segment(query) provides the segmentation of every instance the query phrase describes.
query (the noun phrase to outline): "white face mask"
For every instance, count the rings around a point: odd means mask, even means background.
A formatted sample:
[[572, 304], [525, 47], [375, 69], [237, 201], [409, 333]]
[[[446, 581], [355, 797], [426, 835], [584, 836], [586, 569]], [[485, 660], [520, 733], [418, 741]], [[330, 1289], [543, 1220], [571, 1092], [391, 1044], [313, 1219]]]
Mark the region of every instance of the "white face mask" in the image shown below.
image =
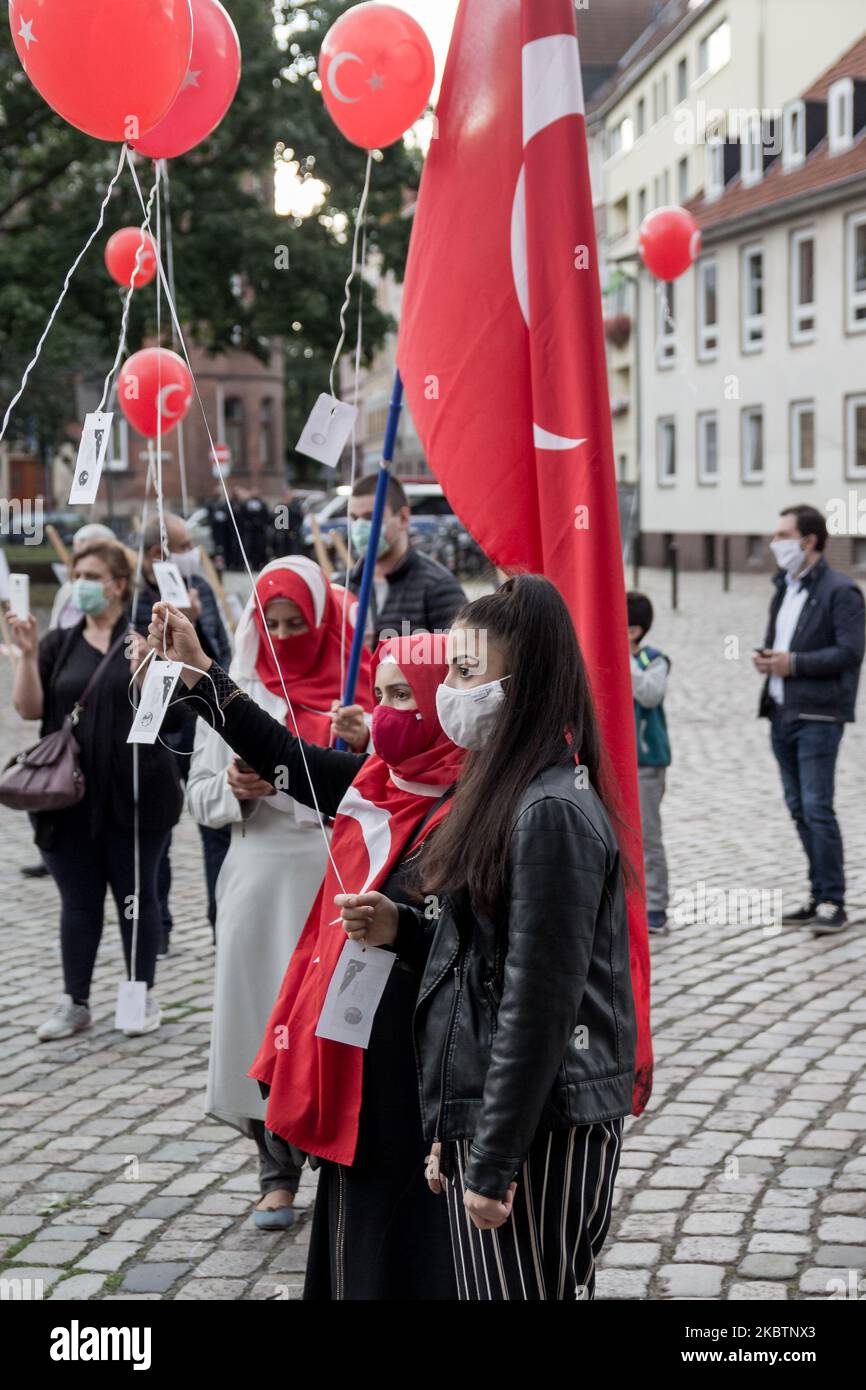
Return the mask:
[[770, 541], [770, 548], [779, 567], [792, 577], [803, 568], [807, 558], [801, 547], [800, 541], [795, 538]]
[[506, 676], [501, 679], [465, 689], [458, 689], [442, 684], [437, 688], [436, 697], [437, 714], [443, 731], [456, 745], [465, 749], [475, 751], [483, 747], [488, 741], [497, 722], [501, 706], [505, 698], [503, 682], [511, 676]]
[[187, 580], [200, 574], [201, 564], [198, 548], [195, 547], [188, 551], [180, 552], [169, 552], [168, 560], [175, 564], [182, 578]]

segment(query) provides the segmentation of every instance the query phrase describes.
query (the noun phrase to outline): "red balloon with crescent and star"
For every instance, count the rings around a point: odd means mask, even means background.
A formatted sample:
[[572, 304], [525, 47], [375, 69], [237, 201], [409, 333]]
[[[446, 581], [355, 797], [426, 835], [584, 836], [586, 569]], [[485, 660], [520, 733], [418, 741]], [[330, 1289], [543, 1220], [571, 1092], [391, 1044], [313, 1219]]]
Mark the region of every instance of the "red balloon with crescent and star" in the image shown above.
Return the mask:
[[193, 382], [187, 366], [179, 355], [169, 349], [150, 347], [141, 350], [129, 358], [122, 368], [118, 380], [118, 401], [127, 420], [141, 434], [149, 438], [155, 438], [159, 432], [159, 421], [163, 436], [174, 429], [187, 413], [193, 395]]
[[399, 139], [423, 112], [429, 100], [436, 69], [431, 45], [423, 29], [411, 16], [394, 6], [369, 0], [350, 9], [336, 21], [326, 35], [321, 48], [318, 69], [324, 102], [335, 124], [349, 141], [366, 149], [383, 148]]
[[233, 21], [218, 0], [191, 0], [194, 24], [192, 55], [181, 88], [170, 110], [155, 128], [132, 143], [137, 150], [151, 158], [173, 158], [185, 153], [205, 139], [221, 123], [235, 96], [241, 75], [241, 52], [239, 39]]

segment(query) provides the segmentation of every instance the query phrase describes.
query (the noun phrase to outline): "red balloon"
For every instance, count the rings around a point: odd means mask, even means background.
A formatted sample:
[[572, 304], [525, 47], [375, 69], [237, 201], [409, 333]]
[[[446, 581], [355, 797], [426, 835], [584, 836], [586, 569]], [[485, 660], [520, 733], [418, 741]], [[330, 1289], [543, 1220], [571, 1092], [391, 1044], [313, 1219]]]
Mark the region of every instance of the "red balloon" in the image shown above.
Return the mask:
[[54, 110], [73, 126], [96, 138], [114, 142], [136, 138], [154, 127], [172, 105], [188, 67], [192, 41], [192, 18], [189, 0], [10, 0], [9, 15], [14, 46], [30, 81]]
[[349, 141], [366, 149], [382, 148], [396, 141], [422, 113], [428, 103], [433, 83], [435, 66], [432, 49], [424, 30], [411, 16], [394, 6], [370, 0], [352, 7], [334, 23], [326, 35], [321, 48], [318, 70], [325, 104], [336, 125]]
[[136, 258], [142, 239], [141, 228], [131, 226], [120, 229], [109, 238], [105, 248], [105, 264], [112, 278], [122, 287], [130, 288], [135, 274], [135, 288], [141, 288], [151, 282], [156, 274], [157, 266], [156, 248], [151, 236], [146, 232], [137, 271]]
[[241, 73], [241, 53], [238, 35], [232, 20], [218, 0], [191, 0], [194, 26], [192, 52], [188, 69], [180, 91], [167, 114], [154, 129], [140, 139], [131, 141], [135, 148], [150, 158], [171, 158], [185, 153], [206, 138], [220, 123], [234, 99]]
[[665, 281], [675, 280], [693, 264], [700, 252], [702, 235], [693, 216], [682, 207], [662, 207], [649, 214], [642, 223], [639, 236], [639, 252], [644, 264], [656, 278]]
[[192, 378], [183, 360], [171, 350], [152, 347], [141, 350], [128, 359], [121, 370], [118, 382], [118, 398], [122, 411], [131, 425], [141, 434], [151, 439], [157, 436], [160, 416], [163, 435], [168, 434], [187, 413], [193, 394]]

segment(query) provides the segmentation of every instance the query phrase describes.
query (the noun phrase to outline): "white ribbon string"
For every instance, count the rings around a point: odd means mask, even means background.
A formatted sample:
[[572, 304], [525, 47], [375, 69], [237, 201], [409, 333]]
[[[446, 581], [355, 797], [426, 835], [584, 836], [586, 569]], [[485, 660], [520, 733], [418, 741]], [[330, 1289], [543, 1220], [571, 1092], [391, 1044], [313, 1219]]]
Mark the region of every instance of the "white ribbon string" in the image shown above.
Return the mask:
[[147, 238], [150, 228], [150, 220], [152, 207], [157, 188], [156, 180], [149, 194], [145, 218], [140, 227], [140, 240], [137, 248], [134, 269], [130, 285], [124, 298], [118, 347], [112, 366], [106, 376], [100, 401], [97, 410], [102, 412], [116, 387], [116, 378], [125, 350], [129, 315], [133, 296], [135, 292], [135, 278], [140, 268], [142, 257], [147, 245]]
[[[286, 703], [296, 729], [297, 725], [292, 704], [269, 630], [266, 623], [264, 609], [256, 589], [255, 581], [241, 537], [221, 468], [217, 467], [218, 474], [246, 572], [249, 579], [254, 599], [262, 620], [262, 627], [272, 655]], [[157, 260], [158, 272], [172, 319], [176, 328], [179, 345], [190, 373], [209, 443], [213, 463], [218, 465], [214, 442], [177, 313], [175, 304], [160, 259]], [[330, 841], [321, 811], [304, 749], [303, 739], [298, 738], [298, 746], [327, 853], [341, 891], [346, 892], [340, 872], [332, 853]], [[129, 167], [140, 203], [144, 210], [144, 199], [133, 161], [129, 160]]]
[[[344, 602], [341, 626], [340, 657], [340, 682], [341, 696], [345, 686], [346, 648], [346, 632], [350, 590], [349, 581], [353, 565], [351, 526], [349, 514], [349, 505], [356, 479], [357, 451], [357, 413], [352, 425], [351, 444], [351, 461], [349, 487], [346, 512], [347, 520], [346, 542], [347, 548], [347, 564], [346, 585], [347, 597]], [[362, 350], [364, 275], [367, 249], [366, 226], [362, 231], [361, 263], [359, 281], [358, 308], [358, 323], [354, 362], [354, 380], [353, 403], [357, 412], [359, 399]]]
[[[172, 297], [176, 299], [172, 226], [170, 196], [170, 185], [167, 160], [162, 158], [157, 164], [164, 191], [164, 215], [167, 275]], [[178, 460], [181, 490], [182, 514], [185, 519], [189, 514], [189, 502], [185, 460], [184, 433], [184, 422], [181, 418], [177, 426]], [[177, 350], [177, 336], [172, 322], [172, 349]]]
[[345, 284], [345, 295], [339, 317], [341, 332], [335, 351], [329, 374], [330, 390], [331, 396], [336, 398], [335, 381], [336, 368], [344, 346], [347, 328], [345, 316], [351, 301], [351, 287], [359, 267], [358, 250], [360, 232], [365, 220], [371, 179], [372, 163], [372, 152], [370, 151], [367, 158], [364, 184], [356, 218], [352, 247], [352, 262], [350, 272]]
[[121, 173], [127, 157], [127, 147], [125, 143], [121, 148], [117, 169], [110, 181], [101, 205], [99, 217], [96, 225], [73, 263], [66, 274], [61, 292], [52, 310], [31, 360], [26, 367], [18, 390], [7, 407], [0, 430], [0, 442], [3, 439], [12, 411], [26, 388], [30, 373], [40, 357], [42, 348], [62, 304], [73, 276], [81, 261], [103, 226], [106, 209]]

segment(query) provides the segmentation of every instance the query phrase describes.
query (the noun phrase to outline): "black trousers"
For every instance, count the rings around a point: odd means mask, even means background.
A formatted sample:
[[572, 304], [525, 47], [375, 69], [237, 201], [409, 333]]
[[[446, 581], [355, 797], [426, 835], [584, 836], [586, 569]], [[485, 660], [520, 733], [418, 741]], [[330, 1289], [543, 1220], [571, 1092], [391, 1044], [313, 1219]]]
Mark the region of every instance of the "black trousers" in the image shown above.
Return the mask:
[[[92, 975], [103, 928], [106, 892], [110, 888], [117, 909], [127, 970], [130, 965], [133, 923], [127, 912], [134, 896], [134, 839], [132, 829], [105, 825], [96, 839], [89, 837], [87, 814], [74, 814], [58, 829], [53, 849], [43, 851], [44, 860], [57, 885], [61, 898], [60, 936], [65, 989], [74, 1000], [88, 1000]], [[157, 890], [157, 869], [171, 832], [139, 832], [140, 857], [139, 917], [137, 941], [135, 978], [153, 986], [160, 933], [160, 911]]]
[[448, 1167], [453, 1176], [445, 1185], [459, 1298], [464, 1301], [494, 1301], [585, 1300], [595, 1298], [595, 1265], [609, 1228], [614, 1182], [621, 1154], [623, 1118], [538, 1135], [519, 1173], [511, 1216], [499, 1229], [482, 1231], [474, 1226], [464, 1205], [464, 1180], [469, 1140], [451, 1141], [447, 1147]]

